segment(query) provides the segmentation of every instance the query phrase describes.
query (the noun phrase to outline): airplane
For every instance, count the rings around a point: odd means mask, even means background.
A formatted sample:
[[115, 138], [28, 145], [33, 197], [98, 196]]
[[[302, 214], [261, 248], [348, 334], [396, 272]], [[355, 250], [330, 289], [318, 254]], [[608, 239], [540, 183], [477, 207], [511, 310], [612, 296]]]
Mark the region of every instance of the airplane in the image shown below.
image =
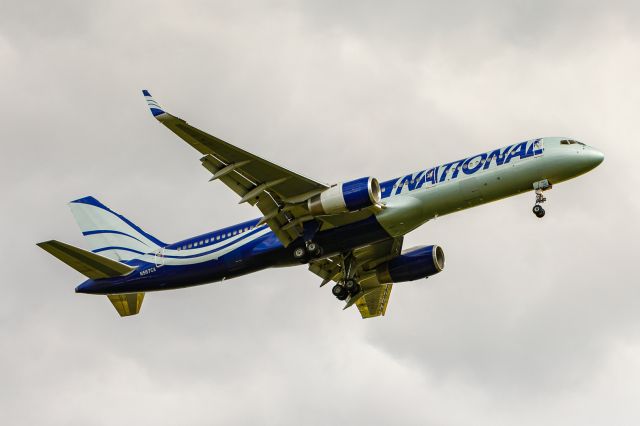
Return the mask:
[[434, 218], [530, 191], [535, 193], [534, 215], [544, 217], [545, 192], [557, 184], [590, 171], [604, 161], [603, 153], [577, 140], [563, 137], [547, 137], [528, 140], [470, 156], [381, 182], [370, 176], [327, 185], [293, 172], [202, 131], [164, 110], [146, 89], [142, 93], [154, 118], [202, 154], [200, 162], [211, 174], [211, 181], [220, 181], [240, 197], [239, 201], [259, 208], [262, 217], [169, 244], [160, 240], [90, 196], [71, 201], [69, 206], [92, 251], [88, 251], [54, 240], [36, 244], [88, 278], [74, 289], [78, 293], [107, 295], [120, 316], [138, 315], [146, 292], [176, 289], [222, 281], [269, 268], [304, 264], [322, 280], [320, 286], [333, 282], [332, 293], [347, 308], [356, 305], [363, 319], [385, 315], [393, 284], [427, 278], [441, 272], [446, 264], [442, 246], [432, 244], [403, 249], [403, 236]]

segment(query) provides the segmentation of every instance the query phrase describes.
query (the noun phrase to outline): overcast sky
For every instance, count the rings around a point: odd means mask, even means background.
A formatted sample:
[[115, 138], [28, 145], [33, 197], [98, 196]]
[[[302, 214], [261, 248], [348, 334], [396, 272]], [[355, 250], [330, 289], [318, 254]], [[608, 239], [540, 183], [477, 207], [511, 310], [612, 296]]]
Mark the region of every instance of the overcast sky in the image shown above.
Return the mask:
[[[484, 425], [635, 425], [640, 424], [640, 283], [637, 276], [640, 231], [637, 164], [640, 151], [640, 8], [637, 1], [324, 1], [1, 1], [0, 6], [0, 154], [2, 293], [0, 297], [0, 406], [4, 424], [75, 425], [347, 424]], [[152, 119], [139, 90], [148, 88], [166, 109], [211, 133], [298, 172], [328, 183], [369, 175], [386, 179], [522, 140], [546, 136], [570, 136], [603, 150], [606, 161], [591, 173], [552, 188], [543, 221], [532, 215], [533, 193], [437, 219], [407, 236], [404, 245], [439, 244], [446, 250], [447, 269], [431, 279], [396, 285], [385, 317], [363, 321], [355, 309], [346, 311], [305, 267], [269, 270], [219, 284], [147, 295], [140, 316], [121, 319], [105, 297], [73, 294], [82, 277], [34, 245], [51, 237], [86, 248], [66, 202], [91, 194], [165, 241], [174, 241], [260, 215], [219, 183], [209, 183], [198, 153]]]

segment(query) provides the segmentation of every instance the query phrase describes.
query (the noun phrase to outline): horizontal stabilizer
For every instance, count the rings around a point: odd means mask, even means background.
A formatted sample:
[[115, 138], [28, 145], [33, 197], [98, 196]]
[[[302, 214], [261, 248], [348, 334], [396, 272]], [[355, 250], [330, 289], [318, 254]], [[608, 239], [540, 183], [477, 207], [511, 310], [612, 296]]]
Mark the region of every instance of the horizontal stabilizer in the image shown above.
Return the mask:
[[100, 279], [109, 278], [127, 275], [136, 269], [129, 266], [91, 252], [61, 242], [54, 240], [38, 243], [37, 245], [71, 267], [82, 274], [91, 279]]
[[135, 315], [139, 313], [144, 297], [145, 293], [132, 293], [128, 294], [115, 294], [107, 296], [121, 317]]

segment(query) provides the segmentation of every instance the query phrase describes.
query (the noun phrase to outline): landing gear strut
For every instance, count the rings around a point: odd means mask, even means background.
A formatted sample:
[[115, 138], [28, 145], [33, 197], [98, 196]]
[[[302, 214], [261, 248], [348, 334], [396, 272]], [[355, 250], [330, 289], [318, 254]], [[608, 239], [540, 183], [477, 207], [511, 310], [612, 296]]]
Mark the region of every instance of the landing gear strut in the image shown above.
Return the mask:
[[543, 191], [547, 190], [552, 188], [552, 186], [546, 179], [533, 184], [536, 196], [536, 201], [534, 206], [531, 211], [539, 218], [545, 217], [545, 212], [544, 208], [540, 205], [545, 202], [546, 202], [547, 198], [543, 195]]

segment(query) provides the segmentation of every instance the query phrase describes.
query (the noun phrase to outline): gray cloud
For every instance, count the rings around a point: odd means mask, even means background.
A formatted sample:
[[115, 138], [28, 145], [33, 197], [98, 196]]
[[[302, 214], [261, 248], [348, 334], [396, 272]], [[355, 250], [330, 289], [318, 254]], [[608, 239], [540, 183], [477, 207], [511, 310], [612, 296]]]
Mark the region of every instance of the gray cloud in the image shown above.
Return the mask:
[[[160, 424], [300, 424], [356, 423], [377, 424], [636, 424], [640, 416], [635, 400], [640, 376], [638, 293], [635, 265], [639, 234], [636, 166], [639, 56], [638, 7], [634, 2], [401, 2], [392, 6], [384, 2], [120, 2], [5, 3], [0, 14], [0, 133], [4, 149], [0, 159], [0, 186], [3, 196], [0, 251], [5, 275], [0, 303], [0, 374], [0, 409], [10, 424], [110, 424], [123, 421]], [[396, 285], [386, 318], [365, 321], [341, 307], [304, 267], [265, 271], [222, 284], [148, 295], [140, 316], [121, 321], [105, 298], [72, 294], [81, 278], [33, 245], [51, 237], [82, 246], [83, 242], [64, 202], [91, 193], [163, 239], [171, 241], [258, 215], [222, 187], [210, 182], [195, 152], [151, 119], [138, 90], [148, 87], [167, 109], [208, 131], [304, 174], [329, 182], [365, 175], [388, 178], [518, 140], [547, 135], [570, 135], [603, 149], [607, 160], [592, 173], [553, 188], [543, 222], [529, 214], [533, 196], [520, 196], [437, 220], [408, 235], [406, 244], [440, 243], [447, 253], [447, 271], [426, 281]]]

